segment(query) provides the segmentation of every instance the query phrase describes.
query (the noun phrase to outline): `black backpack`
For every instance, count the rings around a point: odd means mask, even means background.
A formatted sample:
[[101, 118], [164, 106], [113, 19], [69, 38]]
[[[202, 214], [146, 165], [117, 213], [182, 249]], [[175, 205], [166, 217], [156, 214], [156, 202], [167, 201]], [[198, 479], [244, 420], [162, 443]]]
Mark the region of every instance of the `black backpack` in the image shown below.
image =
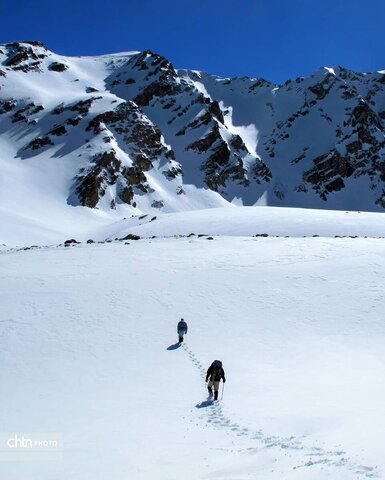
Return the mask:
[[220, 381], [222, 376], [222, 362], [218, 360], [215, 360], [212, 364], [211, 366], [213, 370], [212, 377], [213, 381]]

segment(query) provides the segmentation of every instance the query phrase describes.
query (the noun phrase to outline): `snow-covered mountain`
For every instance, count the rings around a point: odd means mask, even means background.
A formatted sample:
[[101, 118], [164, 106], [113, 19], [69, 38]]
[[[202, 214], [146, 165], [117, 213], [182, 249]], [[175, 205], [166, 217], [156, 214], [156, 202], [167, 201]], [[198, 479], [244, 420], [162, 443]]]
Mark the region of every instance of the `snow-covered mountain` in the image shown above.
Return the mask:
[[[362, 74], [340, 68], [322, 68], [310, 77], [287, 81], [284, 85], [276, 85], [260, 78], [222, 78], [196, 71], [176, 70], [167, 59], [150, 51], [132, 52], [94, 57], [66, 57], [55, 54], [38, 41], [0, 45], [0, 206], [4, 218], [31, 217], [45, 225], [48, 217], [60, 218], [62, 222], [100, 222], [101, 217], [112, 219], [139, 213], [170, 212], [234, 205], [268, 205], [353, 210], [383, 211], [385, 204], [385, 72]], [[73, 206], [83, 206], [98, 212], [82, 213]]]

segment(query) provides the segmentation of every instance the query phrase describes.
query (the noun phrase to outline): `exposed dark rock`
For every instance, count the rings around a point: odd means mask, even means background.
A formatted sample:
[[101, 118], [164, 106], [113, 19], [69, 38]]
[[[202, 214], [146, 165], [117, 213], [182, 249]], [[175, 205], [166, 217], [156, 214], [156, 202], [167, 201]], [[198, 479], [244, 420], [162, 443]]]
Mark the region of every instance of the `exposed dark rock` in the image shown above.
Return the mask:
[[345, 185], [341, 177], [337, 177], [329, 183], [326, 184], [325, 187], [328, 192], [338, 191], [344, 188], [345, 186]]
[[102, 129], [101, 127], [101, 123], [108, 125], [120, 122], [124, 122], [127, 120], [127, 116], [131, 114], [136, 113], [138, 109], [133, 102], [129, 101], [121, 104], [116, 108], [114, 110], [108, 111], [98, 115], [92, 119], [86, 129], [88, 131], [92, 130], [96, 134], [100, 133]]
[[135, 157], [135, 163], [137, 167], [143, 171], [149, 171], [153, 166], [151, 161], [149, 158], [142, 154], [138, 153]]
[[86, 243], [88, 244], [92, 244], [96, 242], [92, 239], [88, 239]]
[[[43, 105], [37, 105], [37, 106], [32, 102], [26, 105], [15, 112], [12, 117], [12, 123], [15, 123], [23, 121], [26, 122], [29, 120], [29, 116], [33, 115], [43, 110], [45, 110], [44, 109]], [[5, 108], [10, 108], [12, 105], [7, 104]], [[0, 109], [1, 107], [1, 101], [0, 103]]]
[[43, 42], [36, 40], [29, 41], [31, 40], [25, 40], [21, 42], [24, 43], [29, 44], [33, 46], [45, 48], [43, 49], [47, 50], [48, 48]]
[[176, 167], [173, 167], [169, 169], [162, 172], [169, 180], [175, 179], [177, 176], [182, 174], [182, 170], [180, 166]]
[[128, 167], [124, 168], [122, 174], [127, 180], [129, 184], [137, 186], [146, 182], [147, 180], [146, 176], [145, 175], [141, 169], [137, 167], [131, 167], [127, 168]]
[[52, 110], [51, 114], [56, 115], [58, 115], [64, 112], [65, 110], [64, 104], [62, 103], [60, 104]]
[[244, 143], [242, 139], [239, 135], [233, 135], [230, 142], [230, 146], [235, 149], [238, 150], [246, 150], [245, 144]]
[[64, 246], [66, 247], [77, 244], [80, 244], [80, 242], [79, 242], [74, 239], [69, 239], [64, 242]]
[[188, 146], [186, 150], [192, 150], [200, 152], [204, 152], [210, 149], [217, 140], [222, 141], [222, 139], [220, 135], [218, 126], [216, 125], [215, 125], [212, 131], [205, 137], [196, 141]]
[[151, 205], [151, 207], [155, 208], [159, 208], [159, 209], [163, 207], [164, 206], [164, 202], [161, 200], [154, 200]]
[[16, 106], [16, 102], [12, 100], [8, 100], [4, 101], [0, 100], [0, 114], [8, 113], [9, 112], [13, 110]]
[[57, 72], [63, 72], [68, 69], [68, 66], [62, 63], [56, 62], [54, 62], [50, 64], [48, 68], [49, 70]]
[[126, 186], [118, 191], [117, 194], [120, 199], [123, 203], [129, 204], [133, 204], [134, 193], [132, 187], [128, 187]]
[[120, 238], [119, 240], [123, 241], [128, 240], [133, 240], [135, 241], [140, 240], [141, 237], [137, 235], [133, 234], [129, 234], [124, 237]]
[[66, 124], [73, 126], [74, 126], [78, 125], [82, 118], [81, 116], [76, 116], [78, 117], [69, 118], [66, 122]]
[[56, 136], [60, 136], [66, 134], [67, 132], [66, 127], [65, 129], [64, 125], [60, 125], [56, 126], [48, 133]]
[[117, 175], [121, 165], [120, 161], [116, 156], [115, 151], [110, 151], [108, 152], [104, 152], [95, 156], [90, 167], [87, 172], [79, 175], [76, 179], [76, 193], [82, 205], [91, 208], [95, 208], [97, 205], [100, 199], [105, 193], [105, 186], [110, 185], [115, 183], [117, 179]]
[[78, 112], [80, 115], [84, 116], [88, 114], [90, 109], [93, 102], [102, 98], [103, 97], [92, 97], [85, 100], [81, 100], [75, 103], [71, 104], [65, 106], [63, 103], [54, 108], [51, 113], [55, 115], [58, 115], [66, 111]]
[[327, 74], [321, 82], [310, 87], [309, 86], [309, 90], [317, 97], [317, 100], [321, 100], [325, 98], [326, 97], [333, 86], [335, 82], [335, 77], [331, 74]]
[[251, 92], [259, 88], [272, 88], [273, 86], [273, 84], [269, 82], [262, 78], [260, 78], [250, 87], [249, 88], [249, 92]]
[[8, 67], [12, 67], [17, 65], [24, 61], [28, 60], [29, 58], [28, 53], [24, 51], [21, 51], [9, 57], [4, 63], [5, 66]]
[[272, 173], [270, 169], [268, 168], [266, 164], [259, 159], [256, 159], [252, 172], [254, 178], [259, 185], [261, 182], [261, 180], [267, 183], [271, 181], [272, 177]]
[[36, 150], [48, 145], [53, 145], [53, 143], [48, 136], [44, 136], [46, 137], [39, 137], [30, 142], [26, 147], [28, 149]]
[[29, 116], [33, 115], [45, 109], [42, 105], [40, 105], [36, 106], [35, 103], [31, 102], [20, 109], [16, 111], [12, 117], [12, 122], [15, 123], [20, 122], [18, 121], [23, 121], [27, 122], [29, 120]]
[[224, 121], [223, 114], [217, 101], [214, 101], [210, 103], [208, 111], [221, 123], [224, 124]]
[[351, 154], [355, 153], [361, 149], [362, 147], [362, 143], [359, 141], [354, 141], [346, 145], [346, 151]]
[[314, 166], [311, 170], [305, 172], [303, 178], [306, 183], [310, 183], [320, 195], [322, 199], [326, 200], [328, 191], [329, 192], [341, 190], [345, 186], [342, 177], [349, 177], [354, 173], [354, 169], [350, 162], [348, 157], [343, 157], [338, 151], [334, 150], [327, 154], [319, 156], [313, 160]]
[[160, 97], [176, 95], [181, 93], [181, 88], [179, 84], [175, 83], [170, 83], [158, 81], [147, 86], [139, 95], [134, 98], [134, 102], [140, 106], [148, 106], [154, 97]]

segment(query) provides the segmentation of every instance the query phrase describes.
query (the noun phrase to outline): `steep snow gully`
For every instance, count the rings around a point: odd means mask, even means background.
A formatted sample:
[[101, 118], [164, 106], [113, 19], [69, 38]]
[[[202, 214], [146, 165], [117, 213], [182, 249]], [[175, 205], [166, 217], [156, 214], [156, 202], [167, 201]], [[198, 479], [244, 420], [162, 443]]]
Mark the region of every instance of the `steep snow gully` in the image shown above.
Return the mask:
[[[284, 454], [293, 465], [292, 469], [301, 469], [314, 466], [336, 467], [345, 469], [356, 475], [354, 478], [380, 478], [377, 468], [364, 465], [360, 465], [356, 463], [349, 458], [348, 453], [341, 449], [335, 450], [334, 449], [328, 450], [315, 445], [309, 449], [302, 444], [301, 439], [293, 436], [287, 437], [270, 436], [259, 429], [254, 430], [241, 425], [235, 422], [224, 414], [222, 405], [220, 401], [212, 402], [205, 401], [198, 403], [195, 407], [200, 409], [200, 419], [206, 422], [211, 428], [220, 429], [225, 429], [235, 436], [244, 436], [255, 443], [255, 446], [247, 448], [247, 453], [256, 453], [263, 449], [277, 449], [280, 453], [284, 452]], [[185, 342], [182, 346], [182, 350], [187, 354], [190, 360], [198, 372], [202, 382], [205, 385], [206, 370], [198, 358]], [[304, 460], [298, 461], [298, 452]], [[173, 351], [178, 349], [167, 349]]]

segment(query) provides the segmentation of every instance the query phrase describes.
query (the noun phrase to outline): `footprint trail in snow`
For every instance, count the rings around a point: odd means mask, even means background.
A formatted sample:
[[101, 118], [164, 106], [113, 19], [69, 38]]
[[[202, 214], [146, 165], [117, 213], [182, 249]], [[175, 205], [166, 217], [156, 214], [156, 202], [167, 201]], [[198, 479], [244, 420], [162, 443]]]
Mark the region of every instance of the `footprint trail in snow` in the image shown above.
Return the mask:
[[[358, 478], [381, 478], [377, 468], [358, 464], [348, 458], [346, 452], [342, 450], [329, 450], [319, 447], [315, 447], [309, 448], [303, 445], [299, 438], [293, 436], [289, 437], [268, 436], [260, 430], [254, 430], [240, 425], [224, 415], [223, 410], [223, 405], [219, 402], [215, 402], [203, 409], [202, 416], [206, 417], [208, 425], [215, 428], [227, 429], [230, 434], [246, 437], [259, 443], [256, 447], [251, 447], [247, 449], [247, 453], [257, 453], [263, 449], [268, 448], [276, 448], [285, 452], [285, 455], [291, 455], [301, 453], [305, 458], [293, 468], [298, 469], [320, 465], [322, 466], [344, 468], [356, 474]], [[195, 367], [199, 372], [201, 379], [205, 384], [206, 371], [203, 365], [189, 347], [183, 343], [182, 347]]]

